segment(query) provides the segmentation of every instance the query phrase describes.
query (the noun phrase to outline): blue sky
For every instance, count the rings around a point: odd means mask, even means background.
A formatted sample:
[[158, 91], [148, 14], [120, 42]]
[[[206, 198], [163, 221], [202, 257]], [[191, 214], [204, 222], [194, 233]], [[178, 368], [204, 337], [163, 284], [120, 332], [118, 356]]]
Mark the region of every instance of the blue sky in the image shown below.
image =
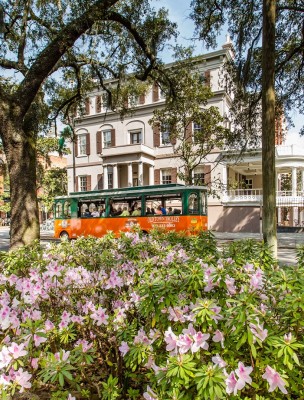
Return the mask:
[[[194, 22], [189, 18], [190, 10], [190, 4], [191, 0], [152, 0], [156, 7], [163, 7], [169, 9], [169, 19], [177, 23], [180, 34], [178, 38], [178, 43], [185, 45], [191, 45], [195, 44], [195, 54], [202, 54], [207, 52], [207, 51], [202, 42], [190, 40], [194, 37]], [[300, 137], [298, 133], [304, 124], [304, 116], [298, 114], [296, 110], [290, 115], [296, 127], [290, 127], [286, 140], [286, 144], [296, 144], [304, 147], [304, 137]], [[226, 41], [226, 31], [223, 30], [218, 39], [219, 47]], [[168, 55], [164, 60], [166, 63], [171, 61]]]

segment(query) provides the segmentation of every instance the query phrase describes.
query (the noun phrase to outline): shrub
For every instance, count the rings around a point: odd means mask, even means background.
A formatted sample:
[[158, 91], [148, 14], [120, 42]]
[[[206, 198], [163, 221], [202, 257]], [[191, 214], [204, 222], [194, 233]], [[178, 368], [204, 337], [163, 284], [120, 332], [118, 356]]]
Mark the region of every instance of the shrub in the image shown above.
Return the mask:
[[154, 232], [151, 236], [142, 236], [137, 232], [125, 234], [118, 240], [109, 235], [101, 239], [83, 238], [42, 249], [37, 246], [3, 254], [0, 281], [0, 391], [2, 399], [21, 398], [26, 392], [33, 399], [171, 399], [282, 399], [299, 399], [304, 397], [303, 376], [304, 282], [303, 249], [299, 249], [299, 265], [294, 268], [279, 268], [263, 244], [243, 242], [218, 250], [213, 236], [209, 233], [202, 233], [195, 238]]

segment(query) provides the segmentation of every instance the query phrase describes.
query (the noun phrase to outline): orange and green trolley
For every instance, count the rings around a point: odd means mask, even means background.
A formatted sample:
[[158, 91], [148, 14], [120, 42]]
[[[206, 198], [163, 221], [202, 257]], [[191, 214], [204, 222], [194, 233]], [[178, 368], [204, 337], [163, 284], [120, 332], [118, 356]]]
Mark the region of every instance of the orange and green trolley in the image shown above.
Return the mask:
[[207, 188], [203, 186], [187, 186], [179, 184], [169, 184], [165, 185], [143, 186], [83, 192], [75, 192], [68, 195], [55, 198], [55, 210], [54, 237], [73, 239], [82, 236], [91, 236], [100, 237], [111, 231], [116, 237], [122, 232], [130, 231], [136, 227], [146, 233], [154, 229], [170, 231], [182, 231], [188, 234], [195, 234], [201, 230], [206, 230], [208, 226], [207, 211]]

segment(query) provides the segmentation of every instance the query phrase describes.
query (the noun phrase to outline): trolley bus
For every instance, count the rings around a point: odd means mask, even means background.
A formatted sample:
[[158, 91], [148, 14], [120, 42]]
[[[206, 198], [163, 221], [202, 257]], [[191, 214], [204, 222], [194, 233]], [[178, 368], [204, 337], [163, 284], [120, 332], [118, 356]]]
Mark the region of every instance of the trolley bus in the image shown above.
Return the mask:
[[179, 184], [146, 186], [71, 193], [68, 197], [56, 197], [55, 204], [54, 237], [73, 239], [82, 236], [89, 236], [101, 237], [111, 230], [116, 237], [122, 232], [127, 232], [137, 227], [146, 233], [153, 229], [158, 229], [170, 231], [183, 231], [189, 235], [194, 234], [201, 230], [206, 230], [208, 226], [207, 217], [207, 188], [203, 186], [186, 186]]

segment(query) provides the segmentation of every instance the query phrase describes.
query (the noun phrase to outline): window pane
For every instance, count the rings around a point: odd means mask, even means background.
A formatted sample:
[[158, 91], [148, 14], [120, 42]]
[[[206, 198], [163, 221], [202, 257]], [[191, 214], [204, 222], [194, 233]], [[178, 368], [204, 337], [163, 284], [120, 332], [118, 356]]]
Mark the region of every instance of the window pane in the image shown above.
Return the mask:
[[108, 131], [104, 131], [103, 134], [103, 144], [104, 148], [112, 147], [111, 146], [111, 132], [110, 130]]
[[171, 171], [172, 170], [163, 170], [161, 171], [162, 173], [162, 184], [170, 184], [172, 182]]
[[170, 140], [170, 130], [168, 125], [163, 125], [162, 128], [161, 133], [161, 137], [162, 143], [163, 145], [167, 145], [171, 143]]
[[78, 154], [81, 155], [86, 155], [86, 135], [79, 135], [78, 138]]
[[130, 132], [130, 140], [131, 144], [141, 144], [142, 142], [142, 132], [140, 131], [136, 131], [134, 132]]
[[80, 182], [79, 180], [80, 186], [80, 191], [87, 191], [87, 176], [80, 176], [79, 178]]

